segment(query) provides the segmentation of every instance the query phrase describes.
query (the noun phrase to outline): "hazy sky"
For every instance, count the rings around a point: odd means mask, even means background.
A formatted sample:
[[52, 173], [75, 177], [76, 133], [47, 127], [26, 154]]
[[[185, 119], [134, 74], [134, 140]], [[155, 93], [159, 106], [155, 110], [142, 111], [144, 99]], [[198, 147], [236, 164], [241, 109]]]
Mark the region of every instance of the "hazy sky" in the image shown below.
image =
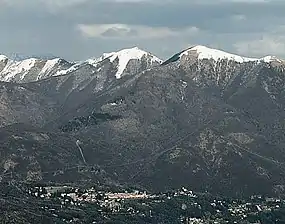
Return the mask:
[[142, 49], [152, 52], [162, 58], [166, 58], [179, 51], [191, 45], [198, 44], [214, 47], [242, 55], [255, 56], [274, 55], [285, 58], [285, 0], [164, 0], [0, 0], [0, 53], [5, 54], [17, 53], [32, 54], [41, 54], [50, 53], [71, 60], [81, 60], [91, 57], [96, 57], [105, 52], [115, 51], [124, 48], [136, 46]]

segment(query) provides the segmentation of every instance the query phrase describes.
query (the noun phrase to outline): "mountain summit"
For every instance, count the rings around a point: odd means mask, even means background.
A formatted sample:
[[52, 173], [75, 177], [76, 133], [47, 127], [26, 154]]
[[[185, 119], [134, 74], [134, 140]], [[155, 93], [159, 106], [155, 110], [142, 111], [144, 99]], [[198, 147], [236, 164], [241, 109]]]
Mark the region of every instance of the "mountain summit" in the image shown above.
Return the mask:
[[104, 53], [102, 56], [96, 59], [91, 59], [87, 60], [88, 63], [93, 65], [98, 63], [99, 62], [104, 60], [108, 60], [112, 63], [116, 63], [117, 69], [117, 71], [115, 75], [117, 79], [121, 78], [124, 72], [127, 68], [127, 66], [131, 61], [135, 61], [140, 62], [140, 65], [147, 67], [151, 66], [155, 64], [159, 64], [163, 61], [162, 60], [148, 52], [142, 50], [137, 47], [132, 47], [134, 48], [124, 49], [117, 52]]
[[223, 60], [232, 61], [240, 63], [253, 62], [264, 62], [269, 63], [273, 61], [277, 61], [281, 62], [281, 60], [274, 56], [267, 56], [260, 58], [254, 58], [241, 56], [216, 49], [208, 47], [201, 45], [198, 45], [191, 47], [180, 52], [176, 54], [164, 62], [163, 61], [163, 65], [167, 64], [171, 62], [174, 62], [184, 57], [200, 60], [212, 60], [216, 62]]
[[202, 60], [205, 59], [211, 59], [216, 61], [221, 60], [230, 60], [241, 63], [255, 61], [259, 61], [270, 62], [276, 57], [272, 56], [268, 56], [260, 58], [253, 58], [245, 57], [233, 54], [223, 51], [215, 49], [200, 45], [199, 45], [192, 47], [184, 51], [180, 54], [180, 57], [183, 57], [185, 55], [197, 54], [198, 55], [198, 59]]

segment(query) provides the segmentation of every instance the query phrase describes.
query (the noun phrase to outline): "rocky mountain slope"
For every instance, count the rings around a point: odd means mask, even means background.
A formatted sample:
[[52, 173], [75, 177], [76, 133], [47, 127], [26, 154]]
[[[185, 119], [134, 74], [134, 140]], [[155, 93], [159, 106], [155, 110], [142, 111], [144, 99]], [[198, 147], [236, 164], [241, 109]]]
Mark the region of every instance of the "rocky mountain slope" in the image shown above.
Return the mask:
[[[30, 164], [37, 162], [40, 172], [46, 171], [50, 160], [63, 169], [65, 165], [80, 165], [100, 167], [108, 179], [120, 183], [128, 182], [153, 190], [166, 190], [184, 185], [198, 191], [205, 191], [238, 196], [256, 194], [284, 194], [285, 181], [283, 177], [285, 172], [284, 135], [284, 64], [282, 60], [269, 56], [259, 59], [242, 57], [202, 46], [196, 46], [178, 53], [164, 62], [152, 55], [136, 48], [128, 49], [104, 55], [98, 59], [92, 59], [72, 65], [68, 68], [41, 80], [19, 84], [2, 83], [1, 124], [3, 132], [1, 141], [10, 143], [0, 147], [2, 158], [0, 163], [3, 171], [7, 161], [13, 161], [15, 173], [23, 169], [17, 152], [19, 145], [28, 142], [26, 148], [34, 160], [25, 160]], [[39, 132], [50, 138], [30, 138], [24, 130], [33, 124], [32, 136]], [[42, 160], [43, 154], [35, 148], [53, 152], [45, 155], [45, 161]], [[78, 139], [85, 159], [80, 155], [76, 143]], [[28, 181], [26, 177], [19, 175], [19, 179]], [[93, 176], [87, 175], [85, 179], [92, 180]], [[17, 141], [11, 140], [11, 136], [17, 136]], [[49, 181], [50, 177], [46, 176], [42, 181]], [[72, 146], [63, 142], [73, 141]], [[68, 158], [61, 157], [67, 151]], [[14, 123], [23, 123], [15, 128]], [[12, 85], [10, 92], [5, 90]], [[60, 178], [67, 180], [63, 174]], [[31, 151], [30, 146], [36, 147]]]

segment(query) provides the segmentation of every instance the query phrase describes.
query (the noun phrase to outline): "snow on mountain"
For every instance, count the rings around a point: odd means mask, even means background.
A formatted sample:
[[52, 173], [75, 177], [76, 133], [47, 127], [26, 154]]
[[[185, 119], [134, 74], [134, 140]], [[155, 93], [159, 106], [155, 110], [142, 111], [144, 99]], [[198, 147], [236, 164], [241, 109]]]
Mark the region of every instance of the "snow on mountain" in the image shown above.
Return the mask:
[[33, 66], [34, 67], [35, 64], [37, 59], [33, 58], [31, 58], [19, 62], [9, 61], [2, 71], [1, 72], [1, 76], [3, 76], [3, 80], [1, 81], [10, 81], [15, 75], [20, 74], [21, 74], [21, 79], [20, 77], [21, 81]]
[[4, 55], [0, 55], [0, 62], [4, 61], [8, 59], [8, 57]]
[[57, 73], [53, 76], [56, 76], [65, 75], [77, 70], [81, 65], [83, 63], [78, 63], [73, 65], [67, 69], [57, 71]]
[[269, 62], [267, 63], [274, 61], [283, 62], [283, 61], [279, 59], [275, 56], [268, 55], [270, 56], [266, 56], [264, 57], [259, 59], [260, 61]]
[[131, 60], [140, 60], [144, 57], [146, 57], [150, 58], [150, 62], [152, 63], [156, 62], [160, 64], [162, 60], [148, 52], [142, 50], [137, 47], [132, 47], [134, 48], [124, 49], [117, 52], [104, 53], [100, 58], [96, 59], [90, 59], [86, 61], [90, 64], [94, 65], [101, 61], [102, 61], [108, 58], [110, 62], [114, 62], [117, 58], [118, 60], [118, 64], [117, 71], [115, 75], [117, 79], [120, 79], [128, 64]]
[[117, 52], [104, 53], [98, 58], [91, 58], [84, 61], [79, 62], [75, 64], [69, 68], [65, 70], [58, 71], [56, 75], [65, 75], [72, 72], [76, 71], [77, 69], [81, 67], [85, 64], [88, 64], [96, 68], [97, 68], [98, 73], [101, 69], [99, 64], [105, 60], [109, 60], [112, 63], [116, 63], [116, 60], [118, 60], [117, 70], [115, 76], [118, 79], [120, 79], [125, 71], [130, 61], [135, 60], [142, 61], [143, 58], [149, 59], [150, 64], [156, 63], [159, 64], [163, 61], [162, 60], [148, 52], [142, 50], [137, 47], [132, 47], [134, 48], [124, 49]]
[[57, 63], [59, 63], [60, 59], [58, 58], [55, 59], [47, 60], [44, 66], [39, 74], [37, 78], [37, 80], [41, 79], [42, 76], [49, 72], [54, 68]]
[[187, 64], [187, 58], [200, 60], [202, 64], [202, 59], [208, 59], [214, 62], [225, 60], [234, 61], [238, 63], [251, 62], [280, 62], [284, 62], [273, 56], [268, 56], [261, 58], [253, 58], [240, 56], [216, 49], [211, 48], [201, 45], [197, 45], [174, 55], [173, 57], [162, 63], [162, 60], [150, 53], [136, 47], [125, 49], [116, 52], [104, 53], [100, 58], [93, 58], [75, 63], [71, 63], [59, 58], [49, 59], [31, 58], [18, 61], [19, 60], [12, 60], [3, 55], [0, 55], [0, 81], [13, 82], [26, 82], [35, 81], [52, 76], [66, 75], [82, 69], [84, 70], [83, 75], [90, 73], [95, 73], [100, 72], [104, 63], [106, 62], [111, 63], [109, 74], [117, 79], [123, 78], [121, 76], [135, 74], [160, 64], [164, 65], [178, 60], [181, 58], [186, 58], [186, 61], [180, 63]]
[[194, 52], [198, 54], [198, 59], [202, 60], [203, 59], [212, 59], [215, 61], [226, 59], [238, 62], [239, 63], [249, 62], [254, 61], [259, 61], [270, 62], [274, 60], [277, 60], [276, 57], [272, 56], [268, 56], [261, 58], [253, 58], [245, 57], [233, 54], [223, 51], [216, 49], [215, 49], [200, 45], [199, 45], [192, 47], [182, 52], [179, 56], [181, 58], [182, 56], [190, 54]]
[[84, 73], [90, 71], [90, 73], [99, 72], [103, 61], [106, 60], [113, 64], [114, 69], [114, 78], [120, 79], [124, 75], [139, 72], [149, 68], [155, 64], [159, 64], [163, 61], [150, 53], [142, 50], [137, 47], [126, 49], [124, 49], [117, 52], [105, 53], [99, 58], [88, 59], [88, 60], [75, 63], [69, 63], [60, 58], [48, 59], [33, 58], [18, 60], [10, 59], [4, 55], [0, 55], [0, 76], [0, 81], [11, 82], [24, 82], [35, 81], [52, 76], [56, 76], [69, 74], [85, 67], [87, 69]]
[[5, 56], [0, 56], [0, 64], [2, 61], [2, 65], [0, 67], [0, 81], [9, 82], [26, 82], [40, 80], [40, 79], [55, 75], [56, 71], [64, 69], [71, 66], [71, 64], [59, 58], [54, 59], [46, 60], [35, 58], [31, 58], [18, 61], [10, 59]]

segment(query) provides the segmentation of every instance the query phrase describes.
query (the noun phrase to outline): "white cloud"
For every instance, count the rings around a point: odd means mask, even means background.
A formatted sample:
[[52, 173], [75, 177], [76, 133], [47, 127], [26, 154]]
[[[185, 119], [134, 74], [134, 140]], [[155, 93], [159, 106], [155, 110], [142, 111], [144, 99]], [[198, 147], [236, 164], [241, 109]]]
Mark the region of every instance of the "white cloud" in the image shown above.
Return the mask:
[[269, 54], [274, 55], [283, 55], [285, 51], [285, 40], [284, 36], [264, 35], [262, 37], [245, 41], [241, 41], [234, 44], [234, 46], [238, 53], [246, 55], [249, 55], [264, 56]]
[[183, 35], [196, 35], [200, 30], [196, 27], [188, 27], [181, 29], [173, 29], [166, 27], [154, 27], [139, 25], [115, 24], [78, 24], [77, 28], [84, 37], [93, 38], [112, 38], [116, 39], [129, 38], [154, 39], [159, 38], [173, 37]]

